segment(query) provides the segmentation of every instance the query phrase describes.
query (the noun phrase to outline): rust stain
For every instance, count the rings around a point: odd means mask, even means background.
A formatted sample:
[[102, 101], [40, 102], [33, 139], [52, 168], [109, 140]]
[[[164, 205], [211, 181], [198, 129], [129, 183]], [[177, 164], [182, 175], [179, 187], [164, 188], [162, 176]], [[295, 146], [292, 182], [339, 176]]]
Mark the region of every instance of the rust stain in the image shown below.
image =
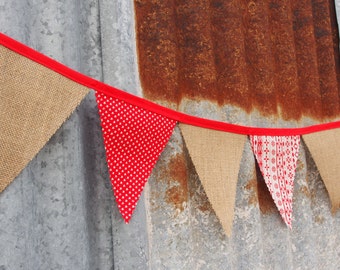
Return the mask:
[[306, 177], [307, 187], [304, 187], [302, 186], [299, 191], [307, 197], [311, 199], [313, 203], [314, 199], [315, 201], [316, 194], [316, 190], [310, 189], [308, 187], [308, 183], [310, 182], [308, 174]]
[[251, 193], [248, 202], [251, 205], [257, 205], [258, 203], [261, 213], [266, 214], [268, 214], [273, 213], [278, 211], [274, 202], [266, 185], [259, 168], [257, 164], [256, 167], [256, 177], [248, 181], [244, 188], [252, 192]]
[[192, 162], [189, 152], [185, 148], [184, 152], [187, 165], [188, 176], [190, 177], [189, 185], [189, 195], [192, 205], [193, 205], [202, 212], [213, 212], [213, 209], [207, 196], [200, 180], [197, 173], [193, 163]]
[[314, 30], [313, 17], [311, 1], [307, 0], [302, 0], [300, 1], [291, 1], [292, 16], [295, 41], [296, 60], [299, 82], [299, 86], [301, 98], [301, 109], [303, 109], [305, 114], [318, 117], [323, 117], [322, 112], [321, 95], [319, 82], [318, 61], [316, 51], [316, 44]]
[[307, 198], [311, 198], [312, 196], [311, 192], [310, 191], [307, 186], [301, 186], [299, 190], [300, 192], [300, 193], [304, 194]]
[[323, 115], [326, 117], [332, 117], [333, 114], [339, 112], [339, 99], [337, 75], [340, 72], [336, 72], [338, 67], [335, 61], [339, 60], [334, 56], [340, 54], [334, 51], [333, 27], [334, 27], [331, 17], [333, 16], [330, 5], [325, 1], [317, 1], [313, 0], [312, 2], [314, 27], [315, 29], [315, 35], [317, 54], [318, 59], [319, 79], [322, 108]]
[[[249, 92], [247, 77], [247, 67], [245, 54], [246, 50], [244, 36], [242, 8], [237, 0], [223, 1], [215, 0], [211, 2], [209, 11], [211, 17], [210, 22], [211, 26], [211, 38], [213, 42], [214, 59], [216, 78], [217, 100], [220, 105], [229, 104], [233, 104], [238, 106], [249, 112], [251, 111], [251, 102]], [[209, 99], [209, 92], [207, 92], [204, 97]]]
[[[173, 206], [176, 210], [183, 211], [185, 207], [185, 204], [189, 199], [193, 201], [198, 209], [203, 212], [209, 212], [213, 211], [210, 203], [208, 199], [200, 181], [198, 177], [194, 166], [191, 160], [188, 152], [185, 150], [182, 152], [177, 154], [170, 159], [167, 166], [164, 166], [164, 169], [158, 171], [159, 175], [158, 179], [161, 181], [165, 181], [167, 188], [165, 192], [165, 202], [168, 204]], [[157, 193], [153, 196], [156, 197]]]
[[297, 162], [297, 164], [296, 171], [300, 171], [304, 169], [305, 165], [301, 160], [302, 159], [298, 159]]
[[[256, 108], [265, 115], [277, 114], [276, 94], [274, 87], [274, 80], [273, 57], [271, 50], [270, 32], [269, 29], [270, 24], [267, 12], [267, 1], [240, 1], [244, 16], [243, 20], [245, 55], [247, 69], [248, 91], [251, 98], [252, 107]], [[246, 7], [242, 6], [246, 3]]]
[[334, 0], [302, 0], [298, 1], [278, 0], [253, 1], [247, 0], [189, 0], [185, 1], [135, 0], [137, 44], [140, 77], [145, 97], [155, 101], [165, 101], [178, 105], [183, 98], [195, 100], [208, 100], [221, 105], [234, 105], [249, 113], [255, 109], [259, 111], [265, 116], [271, 115], [280, 117], [286, 120], [299, 120], [303, 116], [311, 117], [323, 121], [340, 116], [340, 94], [339, 87], [340, 77], [338, 25], [336, 20]]
[[188, 183], [188, 175], [187, 162], [183, 153], [180, 153], [171, 158], [168, 165], [166, 170], [169, 188], [166, 191], [165, 197], [165, 201], [181, 211], [185, 210], [184, 209], [185, 202], [187, 202], [189, 198]]
[[274, 213], [278, 212], [277, 208], [272, 198], [265, 182], [258, 166], [256, 166], [257, 186], [258, 197], [260, 210], [263, 214], [267, 214]]
[[246, 185], [245, 184], [245, 189], [250, 191], [250, 196], [248, 200], [248, 204], [251, 205], [258, 205], [258, 199], [257, 184], [257, 180], [255, 179], [250, 179]]
[[151, 100], [163, 100], [171, 102], [177, 102], [178, 97], [177, 95], [178, 83], [177, 79], [178, 75], [178, 70], [177, 61], [178, 57], [177, 44], [177, 26], [174, 7], [165, 1], [143, 1], [135, 0], [136, 19], [137, 45], [139, 61], [139, 71], [142, 85], [145, 97]]
[[319, 224], [323, 224], [325, 220], [326, 219], [322, 216], [318, 215], [314, 217], [314, 221]]
[[168, 204], [172, 204], [175, 208], [180, 210], [181, 211], [185, 210], [184, 209], [184, 202], [188, 201], [187, 200], [187, 195], [183, 189], [179, 186], [174, 186], [176, 187], [169, 188], [166, 192], [166, 201]]
[[271, 42], [278, 45], [272, 47], [273, 59], [273, 63], [274, 75], [273, 73], [274, 84], [277, 100], [277, 104], [280, 108], [283, 119], [299, 119], [302, 115], [302, 111], [300, 110], [301, 104], [301, 98], [299, 88], [298, 68], [296, 63], [295, 42], [295, 37], [293, 29], [293, 23], [292, 18], [293, 16], [290, 11], [290, 4], [288, 0], [274, 0], [270, 2], [269, 11], [270, 28]]
[[213, 209], [207, 197], [208, 196], [204, 196], [204, 199], [203, 197], [201, 201], [200, 199], [200, 204], [198, 205], [198, 209], [202, 212], [212, 212], [213, 210]]

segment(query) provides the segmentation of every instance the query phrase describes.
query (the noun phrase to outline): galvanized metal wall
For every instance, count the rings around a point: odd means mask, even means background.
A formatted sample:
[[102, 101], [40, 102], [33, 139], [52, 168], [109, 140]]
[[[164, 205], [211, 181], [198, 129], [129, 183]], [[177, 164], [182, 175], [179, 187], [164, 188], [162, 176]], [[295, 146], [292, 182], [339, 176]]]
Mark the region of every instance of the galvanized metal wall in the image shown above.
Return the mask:
[[[301, 147], [294, 194], [294, 218], [292, 231], [287, 229], [265, 195], [258, 195], [254, 158], [248, 142], [244, 150], [237, 189], [233, 234], [228, 240], [207, 200], [184, 145], [180, 132], [176, 130], [155, 168], [130, 224], [125, 225], [118, 212], [113, 199], [105, 161], [105, 157], [95, 99], [92, 92], [71, 117], [20, 175], [0, 196], [0, 269], [216, 269], [338, 269], [340, 264], [340, 211], [332, 215], [326, 190], [313, 162], [305, 147]], [[0, 31], [79, 71], [137, 95], [141, 95], [135, 45], [133, 1], [119, 0], [22, 0], [18, 1], [0, 0]], [[198, 102], [187, 101], [179, 108], [186, 112], [210, 118], [247, 124], [251, 122], [274, 124], [254, 113], [250, 116], [234, 107], [220, 108], [206, 101]], [[307, 119], [302, 125], [312, 122]], [[296, 123], [281, 123], [288, 126]], [[335, 2], [340, 9], [340, 1]]]

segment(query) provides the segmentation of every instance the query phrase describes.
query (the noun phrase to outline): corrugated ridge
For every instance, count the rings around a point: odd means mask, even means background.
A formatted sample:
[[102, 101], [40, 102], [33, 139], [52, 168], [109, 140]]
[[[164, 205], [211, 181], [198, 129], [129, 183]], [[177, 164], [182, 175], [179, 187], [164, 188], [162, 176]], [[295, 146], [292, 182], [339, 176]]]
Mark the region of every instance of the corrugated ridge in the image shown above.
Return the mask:
[[[218, 100], [219, 104], [235, 104], [238, 106], [242, 107], [249, 112], [251, 108], [251, 101], [249, 95], [246, 60], [245, 59], [245, 46], [243, 21], [240, 1], [236, 0], [227, 1], [213, 0], [210, 5], [211, 28], [214, 47], [214, 58], [216, 69], [216, 85], [218, 93]], [[241, 99], [240, 96], [247, 97]]]
[[139, 1], [135, 0], [135, 9], [138, 10], [136, 28], [138, 36], [137, 44], [139, 53], [139, 72], [142, 79], [143, 88], [148, 90], [144, 91], [145, 97], [151, 99], [177, 101], [178, 97], [177, 91], [178, 83], [178, 58], [177, 25], [175, 16], [174, 3], [171, 1], [157, 1], [153, 2], [149, 1]]
[[209, 1], [186, 0], [188, 1], [175, 1], [176, 9], [176, 22], [178, 30], [178, 48], [181, 56], [179, 60], [179, 78], [178, 78], [180, 93], [182, 93], [186, 96], [193, 99], [204, 99], [207, 94], [214, 100], [217, 100], [216, 79], [215, 61], [214, 59], [213, 40], [211, 36], [211, 29], [210, 18]]
[[322, 114], [321, 96], [319, 84], [318, 67], [318, 59], [317, 59], [313, 20], [312, 7], [310, 4], [310, 0], [303, 0], [299, 1], [291, 1], [291, 6], [293, 18], [293, 28], [295, 36], [296, 60], [298, 68], [299, 86], [301, 97], [301, 108], [303, 114], [317, 116], [321, 116]]
[[314, 1], [313, 9], [313, 13], [315, 32], [315, 37], [317, 48], [318, 62], [320, 81], [320, 85], [322, 105], [323, 113], [324, 117], [329, 117], [339, 113], [339, 97], [337, 75], [338, 71], [334, 55], [338, 55], [338, 50], [334, 51], [331, 16], [330, 3], [318, 0], [320, 1]]
[[272, 50], [274, 61], [274, 79], [277, 102], [279, 108], [286, 108], [281, 111], [283, 119], [299, 119], [302, 114], [301, 110], [296, 108], [301, 108], [301, 95], [299, 87], [298, 68], [296, 60], [296, 56], [295, 35], [294, 35], [291, 5], [289, 0], [274, 0], [270, 2], [269, 9], [271, 36], [272, 44], [277, 44], [277, 46], [272, 46]]

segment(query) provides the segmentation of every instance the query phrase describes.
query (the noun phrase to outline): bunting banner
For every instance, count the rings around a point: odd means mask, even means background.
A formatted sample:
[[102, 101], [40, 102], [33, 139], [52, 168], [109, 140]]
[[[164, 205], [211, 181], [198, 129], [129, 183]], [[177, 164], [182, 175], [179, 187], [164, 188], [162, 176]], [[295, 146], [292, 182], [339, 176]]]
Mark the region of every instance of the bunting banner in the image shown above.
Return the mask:
[[333, 129], [329, 130], [305, 135], [304, 134], [303, 139], [307, 146], [315, 162], [319, 172], [323, 180], [327, 190], [328, 191], [332, 206], [332, 211], [335, 212], [340, 206], [340, 129]]
[[234, 213], [234, 208], [236, 193], [236, 188], [240, 164], [245, 142], [247, 137], [242, 135], [202, 128], [184, 124], [180, 124], [180, 128], [187, 148], [198, 175], [209, 200], [227, 235], [230, 236], [232, 228]]
[[281, 215], [288, 227], [292, 228], [292, 210], [293, 192], [295, 173], [299, 151], [300, 136], [259, 136], [253, 135], [249, 138], [260, 169], [271, 195]]
[[0, 191], [4, 190], [44, 145], [62, 124], [91, 89], [95, 91], [100, 116], [109, 172], [114, 194], [119, 209], [126, 223], [130, 220], [141, 193], [159, 157], [172, 134], [177, 122], [179, 124], [187, 149], [210, 202], [227, 235], [231, 234], [234, 212], [236, 185], [245, 141], [249, 136], [252, 149], [274, 201], [287, 227], [292, 227], [292, 205], [295, 171], [299, 152], [300, 136], [304, 139], [315, 161], [329, 193], [334, 211], [340, 206], [340, 187], [339, 176], [340, 156], [338, 152], [340, 137], [340, 121], [321, 124], [298, 128], [263, 128], [238, 125], [196, 117], [173, 110], [125, 92], [79, 73], [0, 33]]

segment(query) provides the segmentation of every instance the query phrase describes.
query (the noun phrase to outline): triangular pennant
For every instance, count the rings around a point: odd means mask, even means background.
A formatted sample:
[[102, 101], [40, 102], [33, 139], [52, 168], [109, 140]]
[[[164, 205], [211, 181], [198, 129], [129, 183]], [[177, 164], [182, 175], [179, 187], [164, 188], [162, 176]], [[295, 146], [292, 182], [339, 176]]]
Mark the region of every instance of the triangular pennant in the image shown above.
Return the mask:
[[307, 146], [316, 164], [316, 165], [328, 191], [332, 205], [332, 210], [334, 211], [340, 207], [340, 129], [333, 129], [329, 130], [305, 135], [304, 134], [303, 139]]
[[33, 61], [0, 45], [0, 191], [5, 189], [47, 142], [81, 101], [90, 90]]
[[299, 151], [300, 135], [292, 136], [255, 136], [250, 136], [252, 148], [255, 155], [262, 174], [274, 201], [283, 219], [288, 226], [292, 229], [292, 205], [294, 182], [296, 168]]
[[232, 226], [234, 214], [234, 208], [237, 182], [240, 164], [246, 138], [246, 136], [225, 132], [202, 128], [184, 124], [180, 124], [180, 128], [187, 148], [202, 184], [209, 200], [227, 235], [231, 235]]
[[126, 223], [128, 223], [131, 217], [142, 191], [152, 170], [160, 155], [167, 143], [176, 125], [176, 121], [145, 109], [131, 104], [119, 99], [110, 97], [97, 91], [96, 95], [101, 121], [110, 177], [118, 207]]

